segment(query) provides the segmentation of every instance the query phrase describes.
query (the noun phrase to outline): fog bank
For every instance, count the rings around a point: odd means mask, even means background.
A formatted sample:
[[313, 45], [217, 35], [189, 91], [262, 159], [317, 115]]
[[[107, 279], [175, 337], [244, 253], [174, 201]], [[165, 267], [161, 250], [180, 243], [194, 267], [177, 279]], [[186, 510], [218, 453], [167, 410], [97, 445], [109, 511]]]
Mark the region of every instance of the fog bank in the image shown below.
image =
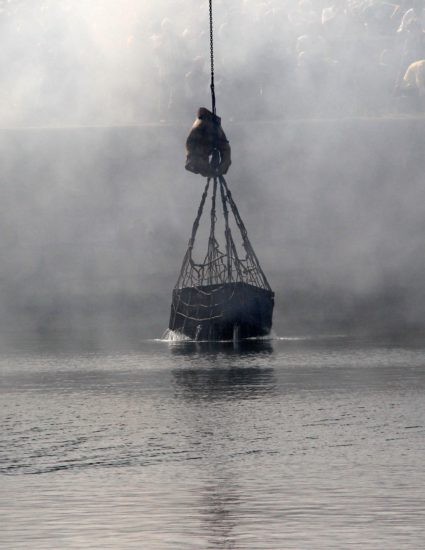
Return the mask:
[[[88, 331], [100, 337], [111, 331], [123, 337], [128, 334], [157, 338], [167, 325], [172, 287], [176, 280], [205, 181], [183, 170], [185, 126], [140, 127], [136, 128], [1, 131], [0, 150], [4, 160], [1, 178], [1, 208], [0, 325], [3, 331], [24, 328], [31, 331]], [[226, 129], [233, 146], [234, 163], [227, 178], [253, 244], [276, 295], [275, 330], [280, 334], [369, 330], [374, 331], [400, 331], [424, 327], [424, 251], [423, 148], [425, 136], [420, 120], [359, 120], [231, 124]]]

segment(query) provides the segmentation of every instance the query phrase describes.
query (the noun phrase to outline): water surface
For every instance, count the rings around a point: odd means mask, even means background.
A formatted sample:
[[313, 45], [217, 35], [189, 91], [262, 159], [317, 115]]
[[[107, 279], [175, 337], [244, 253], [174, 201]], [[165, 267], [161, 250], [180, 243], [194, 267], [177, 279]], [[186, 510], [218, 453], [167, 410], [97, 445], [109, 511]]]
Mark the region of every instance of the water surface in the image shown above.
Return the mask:
[[0, 548], [5, 549], [264, 549], [419, 549], [425, 546], [425, 473], [423, 465], [425, 446], [425, 346], [349, 340], [345, 337], [252, 342], [243, 345], [143, 342], [131, 349], [108, 352], [96, 349], [62, 351], [49, 346], [5, 351], [0, 355], [0, 409], [2, 433], [0, 448]]

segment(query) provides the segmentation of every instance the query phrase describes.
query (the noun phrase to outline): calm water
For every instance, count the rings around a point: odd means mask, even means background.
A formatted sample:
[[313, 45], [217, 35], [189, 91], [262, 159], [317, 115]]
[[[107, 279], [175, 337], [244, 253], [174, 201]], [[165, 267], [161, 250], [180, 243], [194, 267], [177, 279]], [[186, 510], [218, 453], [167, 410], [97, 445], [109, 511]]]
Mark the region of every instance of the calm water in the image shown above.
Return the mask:
[[136, 349], [111, 353], [30, 349], [26, 352], [4, 352], [0, 357], [0, 413], [2, 432], [0, 451], [0, 548], [5, 549], [228, 549], [424, 549], [425, 545], [425, 346], [389, 345], [334, 338], [326, 339], [253, 342], [235, 349], [232, 344], [214, 345], [143, 342]]

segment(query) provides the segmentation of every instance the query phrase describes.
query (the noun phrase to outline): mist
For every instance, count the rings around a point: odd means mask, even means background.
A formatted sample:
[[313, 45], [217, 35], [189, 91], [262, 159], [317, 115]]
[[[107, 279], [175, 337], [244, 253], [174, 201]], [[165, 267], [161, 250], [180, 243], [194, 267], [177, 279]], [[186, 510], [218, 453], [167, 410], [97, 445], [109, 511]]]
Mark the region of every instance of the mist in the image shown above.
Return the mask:
[[[171, 296], [206, 180], [184, 171], [184, 142], [199, 106], [210, 107], [208, 2], [101, 2], [33, 1], [0, 2], [1, 58], [0, 148], [2, 164], [0, 192], [0, 341], [21, 340], [21, 333], [85, 338], [103, 342], [159, 337], [167, 327]], [[261, 264], [276, 294], [275, 331], [280, 334], [383, 332], [399, 333], [423, 330], [425, 324], [423, 155], [425, 134], [421, 112], [412, 112], [404, 98], [393, 100], [403, 41], [397, 33], [401, 17], [369, 18], [361, 11], [347, 22], [344, 36], [324, 28], [319, 15], [328, 2], [311, 3], [311, 20], [299, 19], [298, 2], [214, 1], [216, 52], [216, 89], [219, 115], [232, 147], [233, 163], [227, 179]], [[391, 84], [379, 61], [384, 49], [392, 54]], [[300, 36], [314, 37], [306, 56]]]

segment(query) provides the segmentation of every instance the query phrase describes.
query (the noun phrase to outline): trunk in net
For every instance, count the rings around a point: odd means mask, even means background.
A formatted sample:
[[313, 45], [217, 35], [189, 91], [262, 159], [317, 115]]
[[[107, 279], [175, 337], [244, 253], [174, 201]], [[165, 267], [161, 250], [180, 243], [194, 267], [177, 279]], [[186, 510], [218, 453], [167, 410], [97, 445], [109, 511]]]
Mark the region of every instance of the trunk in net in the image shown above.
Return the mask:
[[[173, 291], [169, 328], [194, 340], [235, 340], [267, 335], [271, 331], [274, 302], [274, 294], [263, 272], [249, 240], [246, 230], [230, 191], [223, 176], [208, 179], [193, 227], [191, 236], [177, 283]], [[211, 182], [212, 182], [212, 205], [210, 217], [210, 230], [206, 255], [203, 262], [196, 263], [192, 256], [196, 235]], [[216, 202], [218, 189], [220, 194], [223, 211], [225, 249], [221, 250], [215, 234], [216, 216]], [[241, 234], [244, 253], [242, 258], [236, 247], [229, 223], [229, 208], [232, 213], [237, 227]]]

